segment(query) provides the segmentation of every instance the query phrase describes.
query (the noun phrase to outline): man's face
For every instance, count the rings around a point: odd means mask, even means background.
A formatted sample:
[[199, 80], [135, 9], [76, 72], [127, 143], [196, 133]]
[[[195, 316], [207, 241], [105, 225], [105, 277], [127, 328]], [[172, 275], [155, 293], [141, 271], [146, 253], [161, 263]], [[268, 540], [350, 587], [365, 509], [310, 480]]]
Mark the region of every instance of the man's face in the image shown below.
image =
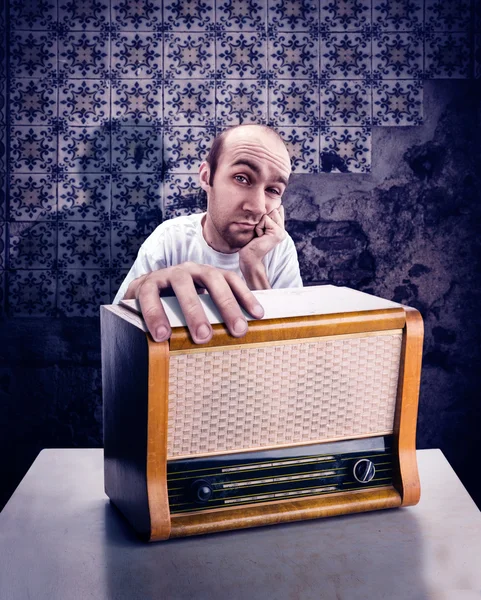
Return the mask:
[[210, 171], [208, 163], [202, 163], [200, 170], [201, 185], [207, 193], [208, 202], [207, 215], [209, 236], [214, 239], [205, 239], [216, 249], [223, 252], [237, 251], [251, 241], [255, 235], [255, 227], [264, 215], [280, 207], [282, 196], [285, 190], [291, 170], [289, 155], [284, 145], [275, 134], [254, 126], [236, 128], [225, 137], [212, 187], [208, 184]]

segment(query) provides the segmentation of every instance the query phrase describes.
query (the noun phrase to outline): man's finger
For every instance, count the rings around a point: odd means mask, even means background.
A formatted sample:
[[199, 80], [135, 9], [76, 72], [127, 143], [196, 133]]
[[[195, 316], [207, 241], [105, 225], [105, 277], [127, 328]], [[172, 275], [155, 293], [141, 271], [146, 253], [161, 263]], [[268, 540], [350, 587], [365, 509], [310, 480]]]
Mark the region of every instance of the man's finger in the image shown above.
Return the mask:
[[170, 324], [163, 307], [159, 295], [159, 290], [166, 286], [163, 276], [162, 271], [159, 271], [147, 278], [137, 287], [137, 297], [139, 301], [143, 317], [148, 329], [155, 341], [159, 342], [167, 340], [171, 334], [171, 329]]
[[225, 271], [224, 276], [239, 304], [254, 318], [261, 319], [264, 315], [264, 310], [258, 300], [246, 284], [235, 272]]
[[[194, 342], [199, 344], [206, 343], [211, 339], [213, 331], [210, 324], [206, 317], [204, 310], [199, 300], [195, 284], [191, 274], [185, 270], [180, 269], [174, 271], [170, 280], [171, 285], [185, 318], [187, 326]], [[201, 284], [205, 287], [205, 283]]]

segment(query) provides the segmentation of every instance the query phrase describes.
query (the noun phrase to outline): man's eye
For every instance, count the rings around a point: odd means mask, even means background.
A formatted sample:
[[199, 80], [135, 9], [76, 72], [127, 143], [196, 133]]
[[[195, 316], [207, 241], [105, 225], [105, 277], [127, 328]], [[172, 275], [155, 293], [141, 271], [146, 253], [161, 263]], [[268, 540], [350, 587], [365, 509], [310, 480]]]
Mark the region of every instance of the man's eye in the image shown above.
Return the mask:
[[280, 195], [280, 191], [277, 189], [273, 188], [269, 188], [266, 190], [270, 193], [277, 194], [275, 195]]
[[240, 182], [243, 183], [247, 183], [248, 181], [246, 177], [242, 175], [236, 175], [234, 178], [235, 180]]

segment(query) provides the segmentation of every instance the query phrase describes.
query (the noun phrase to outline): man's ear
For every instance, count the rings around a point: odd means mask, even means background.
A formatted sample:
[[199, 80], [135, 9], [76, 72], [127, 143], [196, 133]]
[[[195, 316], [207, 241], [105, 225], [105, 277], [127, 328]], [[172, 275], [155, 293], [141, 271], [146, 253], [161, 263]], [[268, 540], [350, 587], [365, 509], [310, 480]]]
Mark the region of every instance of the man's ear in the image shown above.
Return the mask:
[[207, 192], [210, 188], [209, 182], [210, 178], [210, 166], [207, 161], [203, 161], [199, 168], [199, 177], [200, 185], [203, 190]]

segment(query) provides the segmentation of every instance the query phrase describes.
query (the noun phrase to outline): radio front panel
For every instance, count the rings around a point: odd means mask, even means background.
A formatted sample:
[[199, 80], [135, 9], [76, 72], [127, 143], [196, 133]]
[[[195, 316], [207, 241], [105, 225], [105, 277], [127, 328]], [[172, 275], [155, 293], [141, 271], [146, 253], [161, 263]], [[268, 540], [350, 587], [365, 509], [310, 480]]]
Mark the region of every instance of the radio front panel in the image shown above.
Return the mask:
[[170, 510], [171, 514], [178, 514], [300, 498], [350, 491], [362, 490], [392, 485], [392, 436], [381, 437], [244, 453], [169, 461], [167, 468], [167, 478]]

